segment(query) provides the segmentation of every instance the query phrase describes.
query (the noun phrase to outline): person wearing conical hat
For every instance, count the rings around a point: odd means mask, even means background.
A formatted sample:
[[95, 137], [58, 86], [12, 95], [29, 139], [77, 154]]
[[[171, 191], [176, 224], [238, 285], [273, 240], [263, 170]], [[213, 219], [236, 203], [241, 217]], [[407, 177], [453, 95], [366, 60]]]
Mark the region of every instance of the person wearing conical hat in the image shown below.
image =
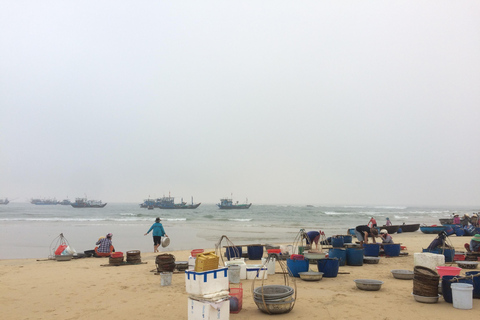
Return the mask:
[[471, 238], [470, 244], [465, 244], [465, 247], [468, 252], [480, 252], [480, 234], [475, 234], [472, 239]]
[[471, 218], [470, 219], [470, 223], [475, 227], [479, 226], [478, 225], [478, 217], [476, 213], [473, 213]]
[[470, 219], [469, 215], [466, 213], [465, 213], [462, 219], [461, 223], [464, 227], [468, 226]]
[[461, 224], [461, 221], [458, 214], [454, 214], [453, 220], [453, 224]]

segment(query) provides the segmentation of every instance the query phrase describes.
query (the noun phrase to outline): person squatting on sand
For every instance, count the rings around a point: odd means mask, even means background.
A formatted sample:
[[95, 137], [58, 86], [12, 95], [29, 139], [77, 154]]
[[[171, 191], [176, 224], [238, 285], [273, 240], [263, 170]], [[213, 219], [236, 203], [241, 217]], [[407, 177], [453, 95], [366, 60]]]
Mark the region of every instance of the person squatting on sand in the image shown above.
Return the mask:
[[467, 242], [465, 245], [464, 244], [466, 250], [469, 252], [480, 252], [480, 234], [475, 234], [471, 240], [469, 245]]
[[161, 242], [161, 237], [164, 236], [168, 237], [166, 234], [162, 224], [160, 223], [161, 219], [157, 217], [154, 224], [152, 225], [145, 235], [145, 236], [153, 230], [152, 236], [153, 234], [154, 249], [154, 253], [159, 252], [158, 247], [160, 246]]
[[360, 225], [355, 228], [355, 233], [357, 238], [360, 242], [360, 245], [363, 246], [364, 241], [367, 245], [368, 243], [368, 237], [371, 236], [372, 238], [373, 243], [376, 243], [376, 238], [378, 235], [378, 230], [374, 227], [370, 227], [367, 225]]
[[387, 230], [386, 229], [382, 229], [380, 232], [380, 236], [382, 240], [382, 244], [393, 244], [394, 242], [391, 236], [392, 235], [389, 235]]
[[113, 233], [108, 233], [105, 237], [101, 237], [95, 244], [99, 246], [95, 248], [95, 252], [97, 256], [104, 257], [110, 256], [111, 253], [115, 251], [112, 242]]

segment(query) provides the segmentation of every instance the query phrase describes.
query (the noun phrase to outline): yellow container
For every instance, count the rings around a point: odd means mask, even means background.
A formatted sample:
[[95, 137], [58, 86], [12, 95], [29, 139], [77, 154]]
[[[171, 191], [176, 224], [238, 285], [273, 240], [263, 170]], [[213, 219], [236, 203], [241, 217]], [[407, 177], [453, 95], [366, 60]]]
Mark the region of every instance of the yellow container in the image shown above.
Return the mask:
[[204, 253], [198, 254], [197, 255], [195, 262], [195, 271], [197, 272], [201, 272], [211, 270], [218, 269], [219, 261], [219, 257], [213, 252], [208, 252]]

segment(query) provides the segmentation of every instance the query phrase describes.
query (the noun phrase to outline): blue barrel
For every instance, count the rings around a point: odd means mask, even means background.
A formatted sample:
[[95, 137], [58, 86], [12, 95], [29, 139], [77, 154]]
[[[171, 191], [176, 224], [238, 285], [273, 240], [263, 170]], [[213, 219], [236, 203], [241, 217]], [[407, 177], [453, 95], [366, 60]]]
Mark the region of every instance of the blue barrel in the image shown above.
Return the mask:
[[343, 236], [344, 240], [344, 243], [352, 243], [352, 236], [350, 235], [345, 235]]
[[290, 275], [294, 277], [299, 277], [299, 272], [307, 272], [309, 269], [309, 260], [307, 259], [301, 260], [297, 260], [287, 259], [287, 268]]
[[457, 228], [455, 228], [455, 234], [458, 236], [464, 236], [465, 234], [465, 230], [463, 228], [459, 227]]
[[403, 231], [399, 226], [399, 230], [398, 228], [397, 233], [402, 233]]
[[362, 266], [363, 264], [364, 249], [362, 248], [347, 248], [346, 251], [346, 264], [352, 266]]
[[232, 258], [241, 258], [242, 256], [242, 248], [241, 246], [237, 246], [235, 247], [227, 247], [226, 250], [226, 256], [229, 261]]
[[386, 256], [392, 257], [396, 257], [400, 255], [400, 251], [401, 249], [400, 244], [383, 244], [383, 248]]
[[317, 262], [318, 271], [323, 273], [323, 277], [337, 277], [338, 272], [339, 268], [339, 260], [336, 258], [327, 258], [325, 259], [319, 259]]
[[380, 244], [374, 243], [372, 244], [363, 244], [364, 250], [364, 255], [367, 256], [378, 257], [379, 255], [380, 248]]
[[[452, 295], [451, 284], [456, 282], [463, 283], [473, 284], [472, 279], [462, 279], [457, 276], [450, 276], [446, 275], [442, 277], [442, 294], [444, 298], [445, 302], [452, 303]], [[451, 282], [452, 279], [455, 279], [455, 282]]]
[[261, 259], [263, 256], [263, 246], [259, 245], [249, 245], [251, 246], [247, 246], [248, 259], [253, 260], [261, 260]]
[[346, 249], [334, 248], [329, 250], [329, 258], [338, 258], [339, 262], [339, 266], [345, 266], [346, 262]]
[[[477, 277], [473, 277], [473, 297], [478, 299], [479, 297], [480, 299], [480, 276], [475, 276]], [[466, 276], [474, 276], [480, 274], [480, 271], [472, 271], [468, 272], [465, 272]]]
[[444, 249], [440, 251], [442, 252], [443, 250], [443, 254], [445, 257], [445, 262], [452, 262], [454, 261], [455, 249], [451, 248], [453, 249]]
[[331, 238], [331, 242], [333, 247], [336, 248], [342, 248], [344, 244], [344, 240], [343, 236], [335, 236]]

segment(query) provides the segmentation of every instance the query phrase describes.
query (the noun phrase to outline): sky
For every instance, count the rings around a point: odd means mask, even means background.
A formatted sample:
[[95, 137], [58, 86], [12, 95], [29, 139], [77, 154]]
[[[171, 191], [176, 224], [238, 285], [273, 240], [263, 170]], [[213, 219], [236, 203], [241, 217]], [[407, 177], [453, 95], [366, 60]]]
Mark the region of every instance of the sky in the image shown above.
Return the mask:
[[479, 1], [98, 1], [0, 1], [0, 196], [22, 202], [32, 198], [72, 199], [85, 196], [107, 202], [142, 202], [144, 198], [168, 195], [204, 203], [217, 203], [222, 196], [258, 204], [359, 205], [460, 205], [480, 207], [480, 7]]

